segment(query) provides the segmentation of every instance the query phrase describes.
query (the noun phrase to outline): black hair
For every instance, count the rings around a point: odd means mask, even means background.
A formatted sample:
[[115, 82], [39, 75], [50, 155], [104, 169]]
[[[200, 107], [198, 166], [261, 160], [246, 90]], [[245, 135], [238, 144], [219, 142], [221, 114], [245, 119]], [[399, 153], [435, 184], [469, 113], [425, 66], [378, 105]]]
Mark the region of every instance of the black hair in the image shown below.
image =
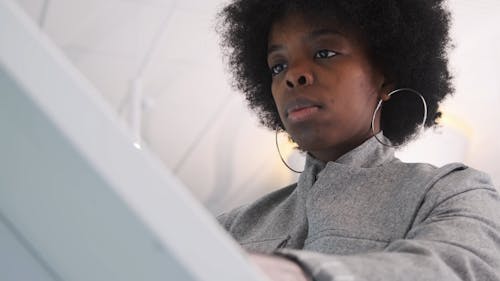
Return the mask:
[[[298, 12], [309, 18], [331, 20], [356, 32], [366, 45], [371, 60], [393, 84], [397, 88], [411, 88], [421, 93], [426, 100], [428, 109], [426, 127], [433, 127], [441, 114], [438, 110], [438, 103], [454, 91], [451, 82], [452, 77], [448, 68], [447, 52], [450, 46], [449, 30], [450, 16], [443, 0], [235, 0], [219, 13], [218, 30], [222, 37], [222, 47], [228, 59], [229, 68], [233, 72], [235, 85], [245, 95], [250, 107], [256, 111], [262, 124], [272, 129], [284, 129], [271, 93], [271, 76], [267, 63], [268, 36], [272, 25], [291, 12]], [[418, 96], [410, 93], [395, 95], [382, 106], [381, 126], [385, 135], [395, 144], [402, 144], [412, 137], [423, 117], [423, 106]]]

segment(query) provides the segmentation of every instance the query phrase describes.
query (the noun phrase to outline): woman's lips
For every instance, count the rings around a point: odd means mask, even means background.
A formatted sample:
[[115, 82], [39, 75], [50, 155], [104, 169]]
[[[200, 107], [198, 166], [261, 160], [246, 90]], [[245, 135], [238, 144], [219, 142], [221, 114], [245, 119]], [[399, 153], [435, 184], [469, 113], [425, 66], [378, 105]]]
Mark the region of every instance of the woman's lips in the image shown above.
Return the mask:
[[300, 96], [294, 97], [296, 98], [291, 99], [284, 103], [285, 115], [287, 122], [299, 122], [304, 121], [312, 117], [322, 108], [322, 104], [315, 100], [306, 97]]
[[292, 122], [297, 122], [304, 121], [310, 118], [318, 112], [322, 107], [320, 103], [316, 101], [306, 97], [297, 97], [290, 100], [285, 103], [285, 113], [287, 121]]
[[289, 121], [294, 122], [298, 122], [303, 121], [309, 118], [316, 113], [319, 109], [319, 107], [315, 105], [312, 105], [308, 106], [302, 106], [291, 109], [287, 111], [287, 117]]

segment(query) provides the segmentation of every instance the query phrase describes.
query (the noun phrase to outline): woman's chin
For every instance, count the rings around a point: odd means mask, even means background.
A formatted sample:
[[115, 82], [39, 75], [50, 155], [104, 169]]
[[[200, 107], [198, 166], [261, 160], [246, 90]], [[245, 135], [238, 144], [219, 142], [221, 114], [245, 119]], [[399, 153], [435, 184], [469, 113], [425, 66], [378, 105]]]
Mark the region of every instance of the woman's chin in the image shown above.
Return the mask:
[[293, 136], [292, 134], [292, 138], [301, 150], [309, 152], [317, 150], [320, 150], [325, 147], [326, 143], [322, 138], [314, 137], [315, 136], [301, 134], [300, 136]]

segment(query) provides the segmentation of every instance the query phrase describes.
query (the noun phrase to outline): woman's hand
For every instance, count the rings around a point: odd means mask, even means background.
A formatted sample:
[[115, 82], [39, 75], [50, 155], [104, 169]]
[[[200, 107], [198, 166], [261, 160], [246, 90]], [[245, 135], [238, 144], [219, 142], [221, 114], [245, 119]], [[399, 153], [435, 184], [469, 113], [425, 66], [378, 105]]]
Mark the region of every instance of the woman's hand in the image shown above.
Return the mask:
[[257, 254], [250, 254], [249, 256], [251, 262], [259, 267], [267, 276], [270, 280], [275, 281], [308, 281], [308, 279], [303, 271], [298, 264], [285, 258], [277, 256]]

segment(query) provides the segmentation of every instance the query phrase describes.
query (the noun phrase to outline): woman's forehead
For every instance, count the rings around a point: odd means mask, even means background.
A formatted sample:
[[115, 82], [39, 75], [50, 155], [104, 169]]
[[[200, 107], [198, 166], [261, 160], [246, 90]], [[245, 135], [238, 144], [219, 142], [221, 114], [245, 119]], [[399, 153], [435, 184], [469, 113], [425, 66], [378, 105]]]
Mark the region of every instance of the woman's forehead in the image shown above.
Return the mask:
[[278, 17], [270, 26], [269, 35], [274, 31], [275, 32], [279, 29], [307, 29], [311, 30], [322, 29], [327, 29], [336, 30], [338, 33], [347, 35], [349, 33], [358, 35], [356, 34], [360, 33], [356, 30], [356, 27], [351, 24], [346, 23], [341, 21], [333, 15], [327, 17], [324, 13], [304, 12], [292, 11], [294, 12], [288, 12]]
[[278, 40], [291, 34], [296, 34], [300, 33], [304, 36], [308, 35], [314, 37], [320, 35], [337, 35], [352, 39], [358, 39], [357, 32], [351, 31], [355, 29], [351, 28], [347, 29], [344, 24], [339, 24], [336, 20], [332, 19], [315, 18], [311, 15], [295, 12], [293, 13], [289, 13], [281, 17], [272, 24], [269, 31], [268, 41], [268, 45], [275, 43], [274, 41]]

